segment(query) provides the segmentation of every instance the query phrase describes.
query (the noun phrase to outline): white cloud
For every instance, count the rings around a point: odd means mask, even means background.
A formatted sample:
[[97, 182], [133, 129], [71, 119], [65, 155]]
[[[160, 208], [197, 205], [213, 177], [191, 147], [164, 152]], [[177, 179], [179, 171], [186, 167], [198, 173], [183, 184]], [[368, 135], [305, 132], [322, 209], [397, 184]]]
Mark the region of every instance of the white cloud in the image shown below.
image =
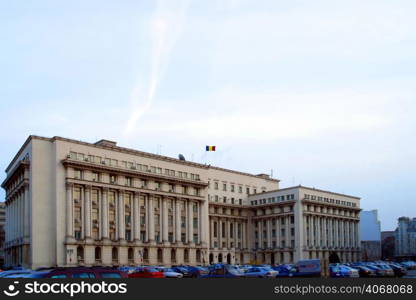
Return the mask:
[[151, 37], [150, 70], [148, 74], [141, 74], [136, 85], [133, 89], [131, 99], [131, 112], [123, 132], [124, 136], [129, 136], [132, 132], [139, 119], [149, 110], [153, 103], [155, 94], [168, 64], [171, 53], [176, 42], [182, 32], [190, 2], [189, 0], [174, 1], [158, 0], [157, 7], [154, 16], [149, 25], [150, 34], [148, 35]]

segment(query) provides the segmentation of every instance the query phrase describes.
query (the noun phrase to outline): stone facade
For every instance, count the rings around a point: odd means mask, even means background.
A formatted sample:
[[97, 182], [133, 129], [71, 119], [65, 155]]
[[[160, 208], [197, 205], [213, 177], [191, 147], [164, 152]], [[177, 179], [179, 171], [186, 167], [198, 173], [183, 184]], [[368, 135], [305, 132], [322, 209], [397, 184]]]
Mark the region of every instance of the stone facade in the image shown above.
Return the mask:
[[[307, 231], [306, 222], [328, 222], [326, 226], [344, 226], [343, 232], [348, 232], [348, 244], [351, 248], [359, 238], [348, 231], [356, 229], [359, 198], [316, 190], [307, 194], [303, 192], [311, 189], [303, 187], [279, 190], [279, 181], [264, 174], [255, 175], [138, 151], [117, 146], [115, 142], [103, 140], [93, 144], [57, 137], [49, 138], [30, 136], [6, 169], [7, 176], [2, 186], [6, 191], [6, 213], [7, 217], [5, 249], [6, 266], [21, 265], [32, 268], [52, 266], [99, 265], [125, 265], [154, 264], [163, 265], [182, 264], [201, 265], [213, 262], [246, 263], [257, 261], [270, 262], [270, 249], [280, 246], [269, 239], [265, 248], [259, 247], [255, 233], [265, 217], [259, 210], [280, 218], [275, 221], [290, 227], [294, 244], [286, 244], [275, 262], [288, 262], [305, 257], [325, 256], [327, 252], [318, 242], [309, 250], [306, 235], [318, 233]], [[259, 206], [253, 202], [269, 193], [284, 193], [293, 191], [295, 198]], [[353, 260], [356, 248], [339, 249], [345, 260]], [[272, 218], [266, 223], [267, 235], [272, 234], [273, 222]], [[326, 195], [332, 199], [334, 203], [317, 200]]]

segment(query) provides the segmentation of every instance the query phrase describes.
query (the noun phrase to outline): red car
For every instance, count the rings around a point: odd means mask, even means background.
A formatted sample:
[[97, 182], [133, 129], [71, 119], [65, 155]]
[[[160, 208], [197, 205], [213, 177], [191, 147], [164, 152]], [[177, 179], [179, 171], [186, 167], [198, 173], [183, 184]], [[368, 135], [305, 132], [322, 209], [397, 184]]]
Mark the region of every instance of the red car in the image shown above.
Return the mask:
[[136, 270], [136, 271], [128, 275], [129, 278], [165, 278], [165, 276], [163, 272], [157, 270], [157, 269], [150, 267], [143, 267]]

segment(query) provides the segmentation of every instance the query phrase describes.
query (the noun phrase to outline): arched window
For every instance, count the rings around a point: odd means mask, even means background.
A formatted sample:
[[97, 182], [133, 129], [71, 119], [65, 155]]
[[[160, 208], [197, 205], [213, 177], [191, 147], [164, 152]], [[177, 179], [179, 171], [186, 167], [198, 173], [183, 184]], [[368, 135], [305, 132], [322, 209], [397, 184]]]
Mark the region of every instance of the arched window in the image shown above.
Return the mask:
[[82, 246], [78, 246], [77, 249], [77, 259], [79, 263], [82, 263], [84, 260], [84, 248]]
[[95, 259], [96, 261], [100, 261], [101, 259], [101, 247], [96, 247], [95, 250]]

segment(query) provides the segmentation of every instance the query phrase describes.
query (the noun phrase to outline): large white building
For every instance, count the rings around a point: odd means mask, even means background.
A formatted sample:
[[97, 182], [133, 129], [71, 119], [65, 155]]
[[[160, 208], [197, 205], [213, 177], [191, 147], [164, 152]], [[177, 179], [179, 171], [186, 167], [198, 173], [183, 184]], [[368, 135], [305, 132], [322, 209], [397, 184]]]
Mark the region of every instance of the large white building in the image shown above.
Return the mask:
[[[291, 262], [303, 257], [326, 257], [329, 248], [346, 260], [356, 260], [358, 234], [357, 227], [359, 208], [359, 198], [301, 187], [279, 190], [279, 181], [264, 174], [254, 175], [120, 147], [114, 142], [103, 140], [93, 144], [59, 137], [49, 138], [30, 136], [15, 156], [6, 170], [7, 176], [2, 186], [6, 191], [6, 225], [5, 262], [7, 266], [22, 265], [33, 268], [48, 266], [152, 264], [205, 264], [213, 262], [246, 263], [254, 260], [272, 262], [271, 253], [273, 252], [273, 262]], [[258, 228], [267, 217], [273, 223], [273, 216], [282, 225], [278, 232], [276, 225], [266, 225], [266, 234]], [[288, 198], [261, 204], [257, 202], [267, 196], [271, 199], [284, 196]], [[279, 239], [270, 239], [264, 244], [265, 236], [278, 235]], [[284, 225], [289, 227], [282, 232]]]

